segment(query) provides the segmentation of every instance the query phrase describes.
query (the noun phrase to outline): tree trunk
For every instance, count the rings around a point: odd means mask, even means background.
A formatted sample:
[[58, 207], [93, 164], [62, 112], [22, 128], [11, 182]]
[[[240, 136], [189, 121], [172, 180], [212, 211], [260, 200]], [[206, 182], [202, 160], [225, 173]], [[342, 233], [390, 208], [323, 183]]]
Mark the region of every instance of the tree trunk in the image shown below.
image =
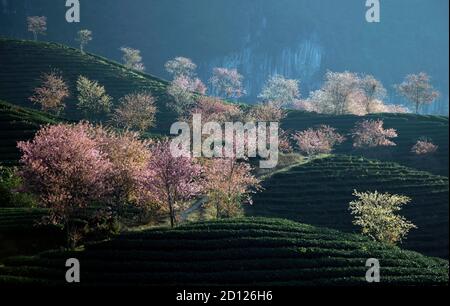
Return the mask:
[[66, 230], [66, 240], [67, 248], [71, 250], [74, 250], [76, 246], [76, 242], [74, 238], [74, 232], [76, 229], [77, 228], [70, 223], [72, 222], [67, 222], [65, 226]]
[[220, 219], [220, 207], [219, 209], [220, 204], [218, 198], [216, 198], [216, 219]]
[[173, 205], [172, 203], [169, 203], [170, 218], [171, 228], [174, 228], [175, 222], [175, 215]]

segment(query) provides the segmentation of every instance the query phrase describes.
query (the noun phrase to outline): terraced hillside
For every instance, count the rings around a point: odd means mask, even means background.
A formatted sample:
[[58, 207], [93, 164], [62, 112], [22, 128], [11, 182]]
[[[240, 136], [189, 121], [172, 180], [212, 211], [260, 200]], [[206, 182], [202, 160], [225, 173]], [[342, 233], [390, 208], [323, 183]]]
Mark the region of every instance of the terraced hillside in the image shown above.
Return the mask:
[[[370, 158], [374, 158], [384, 160], [394, 161], [406, 166], [442, 175], [448, 176], [449, 170], [449, 132], [448, 117], [438, 116], [426, 116], [410, 114], [375, 114], [363, 117], [351, 115], [334, 116], [296, 111], [291, 111], [281, 124], [284, 129], [300, 131], [315, 126], [323, 124], [330, 125], [338, 129], [339, 133], [349, 134], [356, 122], [365, 119], [383, 119], [387, 128], [394, 128], [399, 132], [399, 137], [394, 140], [397, 144], [397, 147], [383, 148], [379, 150], [355, 150], [352, 146], [352, 142], [349, 138], [343, 145], [336, 147], [336, 152], [342, 154], [363, 155]], [[410, 152], [411, 148], [421, 136], [429, 138], [439, 146], [438, 151], [430, 157], [418, 157]]]
[[46, 214], [46, 210], [42, 209], [26, 208], [0, 208], [0, 263], [5, 257], [21, 254], [35, 254], [38, 252], [54, 248], [64, 243], [64, 236], [61, 230], [52, 226], [40, 226], [36, 223]]
[[76, 257], [82, 264], [82, 285], [213, 285], [332, 285], [341, 284], [366, 285], [365, 276], [367, 269], [364, 264], [369, 257], [379, 258], [382, 269], [382, 284], [444, 285], [448, 283], [448, 261], [426, 257], [420, 254], [372, 242], [359, 235], [346, 234], [331, 230], [318, 228], [285, 220], [256, 218], [188, 224], [175, 229], [159, 229], [125, 234], [113, 240], [88, 246], [85, 251], [74, 252], [52, 251], [33, 257], [18, 257], [7, 260], [4, 267], [0, 268], [0, 284], [65, 284], [65, 262], [67, 258]]
[[58, 123], [58, 119], [38, 111], [20, 107], [1, 101], [0, 102], [0, 164], [5, 165], [15, 165], [19, 159], [19, 152], [17, 148], [17, 141], [30, 140], [41, 125]]
[[352, 217], [348, 209], [348, 204], [353, 198], [352, 194], [354, 189], [361, 191], [374, 191], [387, 192], [406, 195], [412, 197], [412, 202], [404, 207], [401, 213], [419, 227], [411, 231], [403, 247], [414, 250], [427, 255], [448, 258], [449, 228], [449, 191], [448, 178], [404, 167], [395, 163], [370, 160], [360, 157], [336, 156], [319, 159], [274, 174], [263, 183], [265, 190], [254, 196], [254, 204], [246, 209], [248, 215], [285, 218], [317, 226], [328, 227], [348, 232], [359, 231], [352, 223]]
[[156, 126], [151, 132], [167, 134], [170, 126], [174, 121], [175, 115], [168, 110], [166, 105], [169, 98], [166, 93], [166, 82], [155, 77], [126, 69], [121, 65], [103, 58], [89, 54], [84, 55], [79, 50], [53, 43], [34, 42], [5, 39], [0, 39], [0, 99], [19, 105], [29, 107], [34, 105], [28, 99], [32, 94], [33, 90], [39, 83], [40, 75], [53, 69], [59, 69], [71, 88], [71, 96], [66, 102], [67, 106], [66, 113], [67, 118], [76, 120], [80, 119], [80, 112], [76, 110], [76, 81], [79, 75], [83, 75], [91, 79], [99, 81], [116, 101], [121, 97], [134, 91], [144, 90], [149, 91], [157, 98], [158, 112]]

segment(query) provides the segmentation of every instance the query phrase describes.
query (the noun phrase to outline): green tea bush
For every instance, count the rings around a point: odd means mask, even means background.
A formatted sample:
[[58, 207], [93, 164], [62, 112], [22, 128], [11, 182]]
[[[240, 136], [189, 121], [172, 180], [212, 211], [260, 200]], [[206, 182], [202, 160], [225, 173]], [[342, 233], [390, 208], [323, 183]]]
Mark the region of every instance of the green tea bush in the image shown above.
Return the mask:
[[21, 179], [16, 173], [16, 168], [6, 167], [0, 165], [0, 207], [36, 207], [36, 199], [30, 194], [18, 191], [21, 186]]

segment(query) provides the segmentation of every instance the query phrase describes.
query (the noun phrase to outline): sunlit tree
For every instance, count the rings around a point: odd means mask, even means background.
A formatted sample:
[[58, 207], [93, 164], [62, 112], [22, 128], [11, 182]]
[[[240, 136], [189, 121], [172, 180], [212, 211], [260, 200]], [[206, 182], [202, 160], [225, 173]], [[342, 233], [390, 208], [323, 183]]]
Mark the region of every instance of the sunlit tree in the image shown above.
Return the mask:
[[321, 113], [326, 113], [338, 115], [347, 113], [350, 102], [359, 86], [359, 79], [357, 74], [349, 72], [338, 73], [330, 71], [326, 73], [325, 82], [322, 88], [314, 93], [310, 98], [311, 103], [313, 103], [316, 109]]
[[122, 59], [124, 64], [127, 68], [139, 71], [143, 71], [145, 70], [145, 66], [142, 62], [142, 58], [140, 50], [127, 47], [123, 47], [119, 50], [121, 50], [123, 54]]
[[120, 213], [121, 207], [125, 204], [130, 204], [140, 207], [148, 204], [148, 195], [146, 190], [142, 184], [142, 180], [148, 165], [151, 155], [150, 149], [151, 141], [145, 140], [141, 140], [138, 133], [127, 131], [118, 132], [100, 127], [91, 127], [90, 132], [100, 151], [106, 155], [111, 165], [108, 179], [108, 183], [110, 187], [110, 201], [114, 208], [115, 212]]
[[47, 17], [45, 16], [29, 16], [31, 17], [27, 17], [27, 19], [28, 31], [33, 33], [34, 40], [37, 41], [38, 37], [38, 35], [45, 35], [47, 30]]
[[83, 76], [79, 76], [77, 81], [78, 101], [77, 105], [80, 110], [82, 110], [85, 115], [89, 117], [100, 114], [109, 112], [112, 104], [112, 99], [106, 92], [105, 88], [96, 81], [91, 80]]
[[206, 92], [206, 87], [200, 79], [182, 75], [174, 79], [170, 84], [167, 90], [169, 95], [173, 98], [169, 101], [167, 106], [176, 112], [177, 114], [182, 115], [186, 114], [195, 105], [196, 101], [196, 97], [199, 95], [204, 95]]
[[251, 108], [248, 113], [248, 116], [250, 120], [258, 122], [258, 121], [263, 122], [280, 122], [286, 116], [286, 112], [281, 108], [280, 104], [276, 103], [269, 102], [265, 102], [257, 105]]
[[210, 82], [213, 87], [215, 92], [220, 96], [227, 98], [238, 98], [244, 95], [245, 91], [243, 87], [243, 76], [238, 73], [237, 69], [217, 68], [213, 68], [213, 75], [210, 80]]
[[129, 204], [138, 207], [147, 206], [150, 202], [147, 189], [142, 184], [150, 157], [149, 142], [140, 140], [138, 134], [130, 132], [119, 132], [86, 123], [80, 123], [75, 125], [63, 124], [43, 127], [30, 142], [19, 142], [18, 146], [22, 153], [20, 175], [23, 182], [23, 189], [36, 195], [39, 200], [37, 205], [49, 209], [50, 214], [42, 222], [62, 225], [66, 231], [69, 246], [74, 247], [79, 239], [83, 239], [88, 224], [90, 230], [95, 230], [102, 225], [100, 221], [110, 222], [121, 217], [124, 207]]
[[147, 173], [144, 184], [148, 190], [152, 200], [168, 210], [169, 214], [171, 227], [175, 226], [177, 219], [177, 213], [184, 208], [188, 202], [204, 190], [204, 182], [202, 178], [202, 167], [193, 159], [189, 157], [174, 157], [170, 148], [170, 141], [165, 140], [159, 142], [152, 146], [151, 151], [151, 157], [147, 167]]
[[157, 110], [153, 96], [150, 93], [142, 92], [129, 94], [120, 99], [120, 105], [114, 112], [112, 116], [113, 122], [118, 126], [139, 131], [142, 132], [147, 130], [155, 124], [155, 115]]
[[77, 220], [86, 218], [90, 212], [87, 208], [95, 204], [105, 204], [110, 191], [108, 181], [112, 166], [106, 155], [99, 148], [96, 141], [90, 135], [90, 126], [83, 123], [75, 125], [69, 125], [63, 124], [44, 127], [38, 132], [33, 140], [26, 142], [19, 142], [18, 146], [22, 153], [21, 162], [22, 168], [20, 173], [23, 180], [25, 190], [37, 195], [39, 199], [39, 206], [48, 208], [50, 214], [46, 222], [63, 226], [67, 234], [68, 245], [73, 248], [78, 240], [77, 232], [81, 229], [77, 228]]
[[214, 122], [223, 123], [234, 120], [240, 118], [242, 112], [238, 106], [234, 104], [224, 102], [217, 98], [204, 96], [200, 97], [197, 103], [194, 108], [192, 108], [189, 114], [191, 116], [194, 114], [202, 114], [202, 122]]
[[165, 67], [166, 71], [172, 75], [174, 80], [175, 79], [181, 77], [186, 77], [191, 78], [195, 77], [195, 70], [197, 69], [197, 65], [190, 59], [185, 57], [177, 57], [173, 59], [166, 62]]
[[381, 82], [371, 75], [367, 75], [360, 79], [360, 87], [364, 96], [363, 102], [365, 109], [365, 113], [373, 113], [378, 111], [380, 107], [380, 104], [383, 105], [383, 101], [385, 98], [387, 93], [384, 87]]
[[83, 54], [84, 52], [84, 47], [93, 39], [92, 35], [92, 31], [85, 29], [81, 29], [83, 30], [78, 31], [76, 41], [78, 41], [80, 44], [80, 49]]
[[438, 91], [434, 89], [430, 82], [430, 77], [426, 73], [420, 72], [422, 73], [407, 75], [403, 83], [395, 86], [400, 95], [404, 96], [407, 99], [414, 105], [416, 113], [419, 113], [420, 107], [427, 104], [430, 104], [436, 100], [440, 95]]
[[216, 214], [216, 218], [228, 218], [241, 216], [243, 214], [242, 205], [246, 203], [252, 204], [251, 194], [261, 189], [260, 182], [252, 173], [252, 168], [248, 163], [231, 158], [216, 158], [206, 161], [205, 171], [206, 177], [205, 184], [208, 200], [208, 204], [214, 207]]
[[287, 79], [283, 76], [279, 75], [274, 75], [267, 81], [258, 97], [267, 102], [281, 106], [285, 106], [292, 105], [295, 101], [299, 99], [300, 95], [299, 85], [299, 81], [294, 79]]
[[350, 213], [355, 216], [353, 224], [361, 227], [363, 234], [368, 236], [377, 241], [384, 242], [390, 244], [396, 244], [406, 237], [408, 233], [411, 229], [417, 228], [414, 224], [396, 213], [401, 210], [402, 206], [407, 204], [412, 200], [406, 196], [386, 193], [372, 192], [359, 192], [355, 190], [354, 195], [357, 199], [351, 202], [349, 206]]
[[65, 107], [64, 100], [70, 96], [69, 88], [62, 76], [61, 73], [53, 69], [50, 73], [46, 73], [42, 74], [41, 79], [41, 85], [34, 89], [34, 93], [29, 99], [33, 102], [40, 105], [42, 110], [53, 113], [59, 115], [64, 108]]
[[416, 155], [429, 155], [436, 152], [438, 148], [438, 146], [434, 144], [430, 141], [424, 138], [423, 139], [419, 139], [413, 146], [410, 151]]
[[383, 128], [384, 122], [380, 119], [376, 120], [364, 120], [356, 123], [356, 125], [352, 132], [353, 140], [354, 141], [353, 146], [359, 148], [370, 148], [388, 146], [396, 146], [395, 142], [390, 139], [395, 138], [398, 136], [396, 129], [387, 129]]
[[315, 129], [312, 128], [299, 132], [293, 136], [294, 139], [297, 143], [299, 150], [309, 156], [320, 154], [326, 154], [331, 153], [336, 145], [341, 143], [345, 141], [345, 137], [336, 132], [336, 130], [329, 126], [323, 125]]

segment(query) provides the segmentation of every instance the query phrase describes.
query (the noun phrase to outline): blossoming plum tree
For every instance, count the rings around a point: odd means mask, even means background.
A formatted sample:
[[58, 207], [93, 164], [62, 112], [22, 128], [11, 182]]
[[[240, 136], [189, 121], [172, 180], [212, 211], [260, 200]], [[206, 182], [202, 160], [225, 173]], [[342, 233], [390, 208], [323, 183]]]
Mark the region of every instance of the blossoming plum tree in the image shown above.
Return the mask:
[[131, 48], [129, 47], [123, 47], [119, 49], [121, 50], [123, 54], [122, 59], [124, 64], [127, 68], [136, 70], [137, 71], [145, 71], [145, 67], [143, 63], [142, 62], [142, 58], [140, 50]]
[[430, 141], [426, 139], [419, 139], [413, 146], [410, 151], [416, 155], [429, 155], [436, 152], [438, 148], [438, 146], [434, 144]]
[[197, 65], [190, 59], [185, 57], [177, 57], [173, 59], [166, 62], [165, 67], [166, 71], [172, 75], [174, 80], [175, 79], [181, 77], [186, 77], [191, 78], [195, 76], [195, 70], [197, 69]]
[[188, 76], [182, 75], [174, 79], [170, 84], [168, 88], [168, 94], [174, 99], [168, 103], [168, 106], [181, 116], [187, 113], [195, 105], [196, 101], [196, 94], [204, 95], [206, 92], [206, 87], [200, 79], [196, 78], [192, 78]]
[[41, 86], [34, 89], [34, 95], [29, 98], [32, 102], [40, 105], [43, 111], [51, 112], [57, 115], [64, 109], [65, 105], [63, 101], [70, 95], [68, 86], [65, 81], [61, 75], [61, 73], [53, 69], [50, 73], [46, 73], [42, 74], [41, 79]]
[[206, 161], [205, 168], [206, 175], [205, 186], [208, 197], [208, 203], [215, 207], [216, 219], [236, 217], [242, 215], [242, 203], [252, 203], [251, 198], [251, 194], [261, 189], [260, 182], [252, 173], [252, 167], [247, 163], [243, 161], [239, 161], [235, 158], [214, 158]]
[[38, 37], [38, 35], [45, 35], [47, 30], [47, 17], [45, 16], [28, 16], [27, 19], [28, 31], [33, 33], [34, 41], [37, 41]]
[[231, 69], [218, 67], [213, 69], [213, 75], [210, 79], [210, 82], [214, 89], [214, 90], [219, 96], [227, 98], [238, 98], [245, 95], [245, 91], [243, 87], [243, 76], [238, 73], [237, 69]]
[[155, 100], [150, 93], [142, 92], [129, 94], [120, 99], [120, 105], [114, 112], [112, 116], [112, 121], [118, 126], [136, 130], [142, 132], [155, 125], [155, 116], [157, 109], [155, 105]]
[[25, 190], [37, 195], [39, 199], [39, 205], [49, 209], [50, 213], [47, 223], [60, 224], [66, 229], [68, 246], [75, 247], [78, 228], [76, 220], [86, 218], [86, 209], [95, 203], [104, 204], [110, 192], [110, 186], [107, 181], [113, 165], [99, 148], [96, 141], [89, 134], [90, 126], [87, 124], [67, 125], [63, 124], [45, 127], [38, 131], [34, 139], [27, 142], [19, 142], [18, 147], [22, 153], [21, 161], [22, 168], [20, 174], [23, 180]]
[[300, 94], [299, 85], [299, 81], [294, 79], [287, 79], [283, 76], [279, 75], [274, 75], [265, 84], [259, 97], [265, 102], [269, 102], [276, 105], [280, 106], [285, 106], [292, 105], [295, 101], [299, 99]]
[[324, 154], [331, 153], [335, 145], [342, 143], [346, 138], [336, 132], [336, 130], [329, 126], [323, 125], [316, 129], [310, 128], [296, 134], [293, 137], [297, 142], [300, 151], [310, 156], [320, 154]]
[[204, 183], [202, 177], [202, 167], [197, 161], [189, 157], [174, 157], [171, 152], [169, 140], [162, 140], [151, 147], [151, 157], [147, 167], [144, 184], [148, 191], [152, 200], [168, 209], [169, 213], [171, 227], [174, 227], [176, 223], [177, 212], [181, 209], [194, 197], [200, 194], [204, 189]]
[[353, 134], [353, 139], [354, 141], [353, 146], [357, 148], [368, 148], [392, 146], [397, 146], [391, 139], [397, 137], [398, 135], [395, 129], [384, 129], [384, 124], [383, 120], [379, 119], [377, 120], [365, 120], [357, 122], [352, 134]]
[[422, 72], [420, 73], [407, 75], [403, 83], [395, 86], [400, 95], [404, 96], [407, 99], [414, 105], [416, 113], [419, 113], [420, 107], [427, 104], [430, 104], [437, 99], [441, 95], [438, 91], [434, 89], [430, 82], [430, 77], [426, 73]]

